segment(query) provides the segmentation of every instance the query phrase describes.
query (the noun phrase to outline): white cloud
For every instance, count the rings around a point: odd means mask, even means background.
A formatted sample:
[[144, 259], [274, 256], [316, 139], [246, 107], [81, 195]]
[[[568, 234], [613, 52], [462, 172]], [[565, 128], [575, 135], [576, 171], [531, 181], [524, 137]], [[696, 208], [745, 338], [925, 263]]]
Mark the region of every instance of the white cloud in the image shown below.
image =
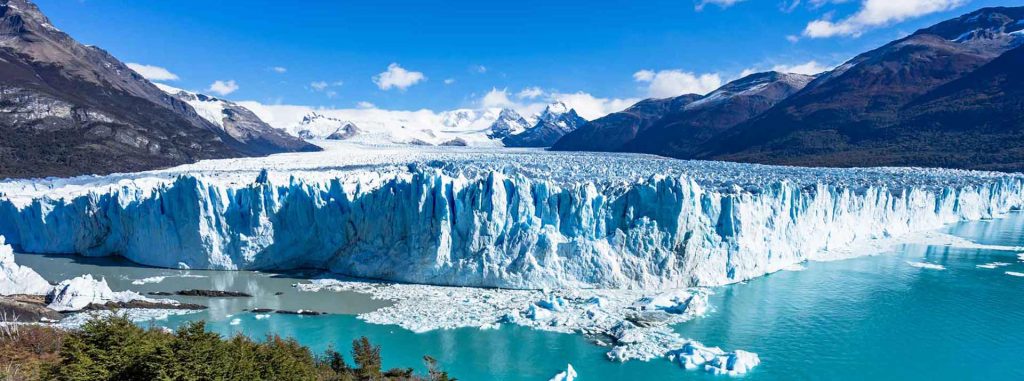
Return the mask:
[[863, 0], [861, 7], [855, 14], [836, 22], [826, 19], [815, 20], [809, 23], [803, 31], [803, 35], [812, 38], [825, 38], [839, 36], [850, 36], [855, 37], [861, 35], [864, 31], [932, 13], [949, 10], [966, 4], [968, 0]]
[[329, 84], [325, 81], [316, 81], [311, 83], [310, 82], [310, 87], [314, 90], [318, 91], [322, 91], [328, 88]]
[[240, 88], [234, 80], [222, 81], [224, 80], [217, 80], [211, 84], [207, 91], [215, 93], [222, 96], [225, 96], [234, 92]]
[[443, 81], [445, 85], [450, 85], [456, 82], [457, 81], [453, 78], [448, 78]]
[[611, 113], [621, 111], [639, 101], [641, 99], [632, 99], [600, 98], [584, 92], [577, 92], [573, 93], [554, 93], [550, 95], [550, 100], [563, 102], [578, 113], [582, 117], [589, 120], [597, 119]]
[[791, 43], [795, 43], [799, 42], [800, 38], [799, 36], [793, 35], [787, 35], [785, 39]]
[[641, 70], [633, 74], [634, 80], [642, 82], [648, 82], [652, 81], [655, 77], [656, 73], [651, 70]]
[[162, 67], [142, 64], [134, 63], [127, 63], [126, 65], [132, 70], [139, 74], [148, 80], [157, 81], [174, 81], [180, 79], [177, 75]]
[[398, 63], [393, 63], [388, 66], [387, 70], [373, 77], [373, 82], [382, 90], [389, 90], [393, 88], [404, 90], [418, 83], [427, 79], [422, 72], [410, 71], [403, 68]]
[[801, 64], [791, 65], [776, 65], [771, 70], [784, 73], [791, 73], [809, 75], [815, 75], [832, 69], [832, 67], [823, 65], [814, 60], [812, 60]]
[[277, 73], [282, 74], [287, 72], [288, 71], [287, 68], [280, 66], [274, 66], [276, 67], [272, 67], [271, 70]]
[[706, 5], [716, 5], [724, 9], [744, 0], [699, 0], [694, 7], [698, 11], [702, 11]]
[[361, 109], [372, 109], [376, 108], [376, 105], [370, 102], [365, 101], [361, 101], [357, 103], [357, 107]]
[[647, 96], [655, 98], [661, 98], [672, 97], [690, 93], [697, 94], [706, 94], [718, 88], [722, 85], [722, 80], [719, 74], [708, 73], [699, 75], [689, 72], [685, 72], [678, 70], [664, 70], [656, 72], [649, 70], [642, 70], [634, 73], [633, 77], [637, 82], [648, 83], [647, 92]]
[[478, 73], [482, 74], [487, 72], [488, 70], [488, 68], [482, 65], [478, 65], [473, 68], [473, 70], [477, 73]]
[[481, 100], [481, 106], [485, 108], [497, 108], [510, 107], [517, 108], [515, 103], [510, 98], [507, 89], [503, 89], [491, 88], [493, 89], [487, 92]]
[[528, 88], [525, 88], [515, 95], [520, 99], [535, 99], [545, 94], [544, 90], [538, 87], [532, 87]]

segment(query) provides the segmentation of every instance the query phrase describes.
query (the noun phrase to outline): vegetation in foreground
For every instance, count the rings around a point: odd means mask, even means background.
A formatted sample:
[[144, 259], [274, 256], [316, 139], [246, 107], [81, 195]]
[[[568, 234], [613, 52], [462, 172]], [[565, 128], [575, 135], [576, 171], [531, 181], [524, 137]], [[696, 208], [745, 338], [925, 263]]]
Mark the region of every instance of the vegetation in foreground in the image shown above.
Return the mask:
[[207, 332], [203, 322], [191, 323], [173, 332], [155, 328], [143, 329], [124, 317], [115, 316], [91, 321], [79, 330], [71, 331], [36, 325], [0, 326], [0, 380], [223, 380], [297, 380], [352, 381], [416, 380], [451, 381], [446, 372], [437, 369], [435, 360], [428, 356], [424, 357], [428, 371], [426, 376], [414, 374], [412, 368], [383, 370], [380, 349], [364, 337], [353, 342], [351, 355], [354, 363], [350, 365], [341, 353], [330, 349], [318, 357], [294, 340], [271, 335], [262, 341], [255, 341], [241, 335], [226, 339], [215, 333]]

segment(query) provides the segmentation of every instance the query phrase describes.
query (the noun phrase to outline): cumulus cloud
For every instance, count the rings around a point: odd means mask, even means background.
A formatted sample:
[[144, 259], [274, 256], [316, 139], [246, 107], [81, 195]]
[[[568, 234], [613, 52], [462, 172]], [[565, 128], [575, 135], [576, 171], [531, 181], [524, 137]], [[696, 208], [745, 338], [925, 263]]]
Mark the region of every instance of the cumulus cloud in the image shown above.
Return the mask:
[[860, 9], [852, 15], [839, 21], [832, 21], [826, 18], [815, 20], [809, 23], [803, 31], [804, 36], [812, 38], [825, 38], [839, 36], [857, 37], [867, 30], [892, 24], [929, 14], [953, 9], [966, 4], [968, 0], [863, 0]]
[[391, 63], [385, 71], [373, 77], [373, 82], [382, 90], [388, 90], [395, 88], [403, 91], [409, 87], [427, 79], [422, 72], [412, 71], [406, 70], [396, 63]]
[[511, 107], [516, 108], [517, 104], [510, 99], [507, 89], [501, 89], [493, 88], [484, 95], [480, 102], [481, 106], [485, 108], [496, 108]]
[[322, 91], [328, 88], [329, 84], [325, 81], [316, 81], [311, 83], [310, 82], [310, 87], [314, 90], [318, 91]]
[[456, 82], [457, 81], [453, 78], [448, 78], [443, 81], [443, 83], [446, 85], [450, 85]]
[[376, 105], [370, 102], [362, 101], [361, 101], [357, 103], [357, 107], [361, 109], [372, 109], [376, 108]]
[[696, 2], [695, 8], [697, 11], [701, 11], [708, 5], [716, 5], [724, 9], [730, 7], [744, 0], [700, 0]]
[[773, 71], [808, 75], [814, 75], [833, 69], [831, 67], [821, 64], [814, 60], [812, 60], [801, 64], [789, 65], [777, 65], [772, 68]]
[[706, 94], [722, 86], [722, 79], [719, 74], [708, 73], [704, 74], [698, 74], [676, 70], [664, 70], [656, 72], [651, 70], [642, 70], [632, 74], [635, 81], [647, 84], [647, 96], [655, 98], [661, 98], [672, 97], [687, 94]]
[[[808, 75], [815, 75], [832, 69], [832, 66], [824, 65], [814, 60], [813, 60], [802, 63], [794, 64], [780, 64], [772, 66], [769, 70], [784, 73], [788, 73]], [[760, 68], [752, 67], [742, 71], [740, 75], [741, 78], [753, 74], [766, 71], [766, 70]]]
[[148, 80], [155, 81], [175, 81], [179, 79], [179, 77], [165, 68], [157, 66], [134, 63], [127, 63], [126, 65], [132, 70], [139, 74]]
[[530, 88], [525, 88], [516, 94], [516, 97], [520, 99], [535, 99], [545, 94], [544, 90], [538, 87], [528, 87]]
[[599, 118], [614, 112], [621, 111], [639, 101], [640, 99], [631, 98], [627, 99], [607, 98], [597, 97], [585, 92], [576, 92], [574, 93], [554, 93], [550, 95], [550, 101], [560, 101], [576, 111], [580, 116], [586, 119], [591, 120]]
[[222, 96], [225, 96], [234, 92], [240, 88], [234, 80], [229, 80], [225, 81], [221, 80], [217, 80], [212, 83], [207, 90], [207, 91], [215, 93]]
[[276, 67], [272, 67], [271, 70], [277, 73], [282, 74], [287, 72], [287, 68], [280, 66], [274, 66]]

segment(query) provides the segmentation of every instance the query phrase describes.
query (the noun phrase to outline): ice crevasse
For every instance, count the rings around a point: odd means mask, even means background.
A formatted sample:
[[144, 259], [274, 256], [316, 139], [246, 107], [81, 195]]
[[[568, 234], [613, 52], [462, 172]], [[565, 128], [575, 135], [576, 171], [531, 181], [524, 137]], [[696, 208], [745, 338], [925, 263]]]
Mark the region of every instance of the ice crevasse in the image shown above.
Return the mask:
[[[411, 166], [405, 171], [365, 173], [358, 172], [316, 177], [252, 175], [242, 182], [229, 182], [201, 173], [182, 174], [159, 182], [123, 181], [77, 193], [53, 193], [27, 199], [0, 188], [0, 234], [18, 249], [33, 253], [78, 253], [91, 256], [119, 255], [141, 264], [171, 268], [272, 270], [316, 267], [351, 276], [427, 284], [513, 288], [580, 287], [660, 289], [727, 284], [756, 277], [813, 258], [827, 258], [831, 252], [857, 242], [933, 229], [962, 220], [996, 217], [1021, 206], [1024, 178], [1014, 175], [929, 172], [928, 180], [915, 182], [885, 181], [884, 171], [856, 181], [840, 181], [842, 172], [831, 172], [824, 181], [807, 171], [794, 181], [779, 174], [741, 187], [725, 181], [708, 182], [690, 174], [655, 175], [614, 183], [560, 180], [501, 170], [455, 172], [432, 167]], [[751, 171], [771, 171], [771, 167], [751, 167]]]

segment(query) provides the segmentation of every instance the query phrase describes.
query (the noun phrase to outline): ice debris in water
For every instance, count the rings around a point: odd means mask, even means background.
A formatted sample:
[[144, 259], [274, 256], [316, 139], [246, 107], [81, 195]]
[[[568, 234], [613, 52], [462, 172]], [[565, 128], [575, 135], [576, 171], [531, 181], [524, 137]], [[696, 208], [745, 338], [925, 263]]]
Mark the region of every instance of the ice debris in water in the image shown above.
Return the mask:
[[914, 267], [925, 269], [936, 270], [945, 270], [946, 268], [942, 265], [925, 262], [921, 262], [907, 261], [908, 264]]
[[[703, 289], [684, 289], [665, 291], [580, 289], [540, 290], [511, 290], [365, 282], [353, 280], [317, 279], [295, 285], [301, 291], [352, 291], [370, 294], [376, 299], [393, 301], [393, 305], [359, 315], [360, 319], [371, 323], [397, 325], [415, 332], [470, 327], [492, 329], [504, 324], [513, 324], [548, 331], [582, 334], [594, 343], [611, 348], [606, 356], [612, 361], [647, 360], [665, 357], [672, 351], [682, 347], [690, 341], [682, 337], [672, 329], [672, 325], [705, 315], [708, 311], [708, 291]], [[437, 305], [446, 305], [440, 310]]]
[[139, 279], [133, 280], [131, 283], [134, 285], [141, 285], [153, 283], [159, 283], [166, 279], [166, 276], [155, 276]]
[[990, 269], [996, 269], [994, 268], [1009, 266], [1010, 264], [1011, 263], [1001, 262], [993, 262], [984, 264], [978, 265], [975, 266], [979, 268]]
[[1024, 273], [1018, 272], [1008, 271], [1004, 274], [1016, 277], [1024, 277]]
[[199, 312], [199, 310], [165, 309], [140, 309], [130, 308], [116, 311], [103, 310], [74, 313], [67, 316], [59, 321], [56, 326], [66, 329], [76, 329], [81, 327], [89, 321], [98, 318], [103, 318], [116, 315], [125, 317], [131, 321], [137, 323], [149, 323], [159, 321], [165, 321], [171, 316], [191, 314]]
[[549, 381], [573, 381], [577, 378], [577, 373], [571, 364], [568, 364], [565, 371], [560, 372], [550, 379]]

